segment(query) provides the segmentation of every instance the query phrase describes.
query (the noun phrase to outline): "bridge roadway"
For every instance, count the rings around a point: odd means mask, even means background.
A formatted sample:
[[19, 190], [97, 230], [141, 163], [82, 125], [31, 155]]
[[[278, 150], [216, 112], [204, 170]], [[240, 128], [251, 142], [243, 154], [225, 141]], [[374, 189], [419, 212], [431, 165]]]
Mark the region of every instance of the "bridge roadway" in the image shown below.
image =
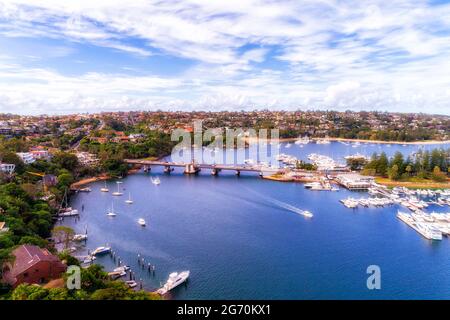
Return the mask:
[[[136, 165], [151, 166], [164, 166], [165, 168], [180, 167], [187, 169], [185, 170], [191, 169], [195, 170], [200, 169], [209, 169], [218, 171], [225, 170], [232, 170], [238, 172], [244, 171], [251, 172], [272, 172], [274, 173], [283, 171], [283, 168], [272, 168], [257, 166], [232, 165], [216, 164], [209, 164], [187, 163], [161, 161], [142, 160], [136, 159], [125, 159], [124, 162], [128, 164]], [[184, 171], [188, 174], [189, 172]]]

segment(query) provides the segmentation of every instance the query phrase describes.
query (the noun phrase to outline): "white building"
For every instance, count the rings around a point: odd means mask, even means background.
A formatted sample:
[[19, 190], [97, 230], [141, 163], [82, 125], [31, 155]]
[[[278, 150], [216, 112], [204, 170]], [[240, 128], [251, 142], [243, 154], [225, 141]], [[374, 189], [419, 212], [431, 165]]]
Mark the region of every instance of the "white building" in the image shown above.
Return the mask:
[[30, 164], [35, 162], [35, 158], [32, 153], [28, 152], [20, 152], [16, 154], [22, 159], [22, 161], [26, 164]]
[[0, 171], [5, 172], [3, 173], [11, 174], [13, 173], [15, 169], [15, 165], [14, 164], [0, 163]]

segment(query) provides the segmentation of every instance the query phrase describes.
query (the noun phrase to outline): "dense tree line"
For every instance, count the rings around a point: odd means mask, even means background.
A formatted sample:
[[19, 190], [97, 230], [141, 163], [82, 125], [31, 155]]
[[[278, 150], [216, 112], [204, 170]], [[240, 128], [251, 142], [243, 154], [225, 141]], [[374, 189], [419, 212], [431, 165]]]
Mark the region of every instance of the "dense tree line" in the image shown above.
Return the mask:
[[406, 180], [415, 177], [422, 179], [431, 179], [435, 181], [446, 181], [450, 168], [450, 149], [434, 149], [431, 151], [425, 150], [420, 150], [414, 154], [405, 158], [401, 152], [396, 152], [392, 158], [388, 159], [387, 155], [384, 152], [380, 154], [373, 154], [370, 161], [364, 167], [363, 172], [367, 174], [388, 177], [393, 180], [398, 180], [402, 179]]

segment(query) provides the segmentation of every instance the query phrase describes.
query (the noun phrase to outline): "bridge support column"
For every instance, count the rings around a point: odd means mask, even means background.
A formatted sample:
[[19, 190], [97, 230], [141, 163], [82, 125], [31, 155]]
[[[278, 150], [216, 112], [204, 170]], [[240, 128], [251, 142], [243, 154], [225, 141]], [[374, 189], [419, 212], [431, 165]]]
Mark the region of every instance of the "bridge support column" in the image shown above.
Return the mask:
[[240, 170], [236, 170], [235, 174], [236, 176], [240, 176]]
[[173, 171], [174, 169], [169, 166], [165, 166], [164, 169], [164, 173], [169, 173]]
[[200, 168], [193, 163], [189, 163], [191, 164], [186, 164], [185, 167], [184, 173], [187, 174], [197, 174], [200, 170]]
[[151, 171], [151, 167], [147, 165], [144, 165], [144, 172], [148, 172]]
[[261, 177], [263, 177], [263, 172], [261, 170], [259, 173], [260, 178]]
[[215, 176], [219, 176], [218, 175], [221, 170], [220, 169], [212, 168], [211, 173], [211, 175]]

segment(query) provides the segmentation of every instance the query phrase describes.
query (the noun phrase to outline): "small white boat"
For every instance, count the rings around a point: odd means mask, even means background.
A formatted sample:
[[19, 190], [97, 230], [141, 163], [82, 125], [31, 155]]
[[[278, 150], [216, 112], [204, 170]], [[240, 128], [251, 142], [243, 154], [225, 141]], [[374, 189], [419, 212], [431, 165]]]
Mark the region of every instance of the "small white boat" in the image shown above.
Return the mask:
[[87, 240], [88, 236], [87, 234], [75, 234], [73, 237], [72, 241], [73, 240], [74, 241], [78, 241], [76, 242]]
[[79, 189], [79, 192], [91, 192], [92, 191], [91, 188], [87, 187]]
[[128, 198], [125, 202], [125, 203], [130, 204], [134, 203], [133, 202], [133, 200], [131, 200], [131, 196], [129, 192], [129, 197]]
[[141, 219], [138, 219], [138, 224], [142, 226], [146, 226], [146, 222], [143, 218], [139, 218]]
[[105, 180], [104, 187], [103, 187], [99, 190], [102, 192], [109, 192], [109, 189], [107, 187], [106, 182]]
[[171, 273], [167, 281], [162, 288], [158, 289], [156, 292], [161, 295], [165, 294], [179, 285], [185, 282], [189, 278], [190, 272], [191, 271], [184, 271], [179, 273], [175, 272]]
[[308, 218], [312, 218], [313, 216], [313, 215], [310, 211], [306, 210], [304, 210], [302, 214], [306, 217]]
[[77, 209], [73, 209], [70, 207], [63, 209], [62, 210], [58, 215], [60, 217], [76, 216], [80, 214], [79, 213]]
[[121, 266], [114, 269], [113, 271], [116, 272], [126, 272], [131, 269], [130, 266], [124, 265], [126, 266]]
[[159, 185], [161, 182], [159, 178], [160, 177], [155, 177], [157, 178], [152, 179], [154, 178], [151, 178], [151, 182], [155, 185]]
[[111, 248], [110, 247], [106, 247], [102, 246], [97, 248], [90, 254], [93, 256], [109, 253], [111, 250]]
[[137, 286], [137, 282], [133, 280], [128, 281], [124, 282], [130, 287], [128, 288], [133, 288]]

